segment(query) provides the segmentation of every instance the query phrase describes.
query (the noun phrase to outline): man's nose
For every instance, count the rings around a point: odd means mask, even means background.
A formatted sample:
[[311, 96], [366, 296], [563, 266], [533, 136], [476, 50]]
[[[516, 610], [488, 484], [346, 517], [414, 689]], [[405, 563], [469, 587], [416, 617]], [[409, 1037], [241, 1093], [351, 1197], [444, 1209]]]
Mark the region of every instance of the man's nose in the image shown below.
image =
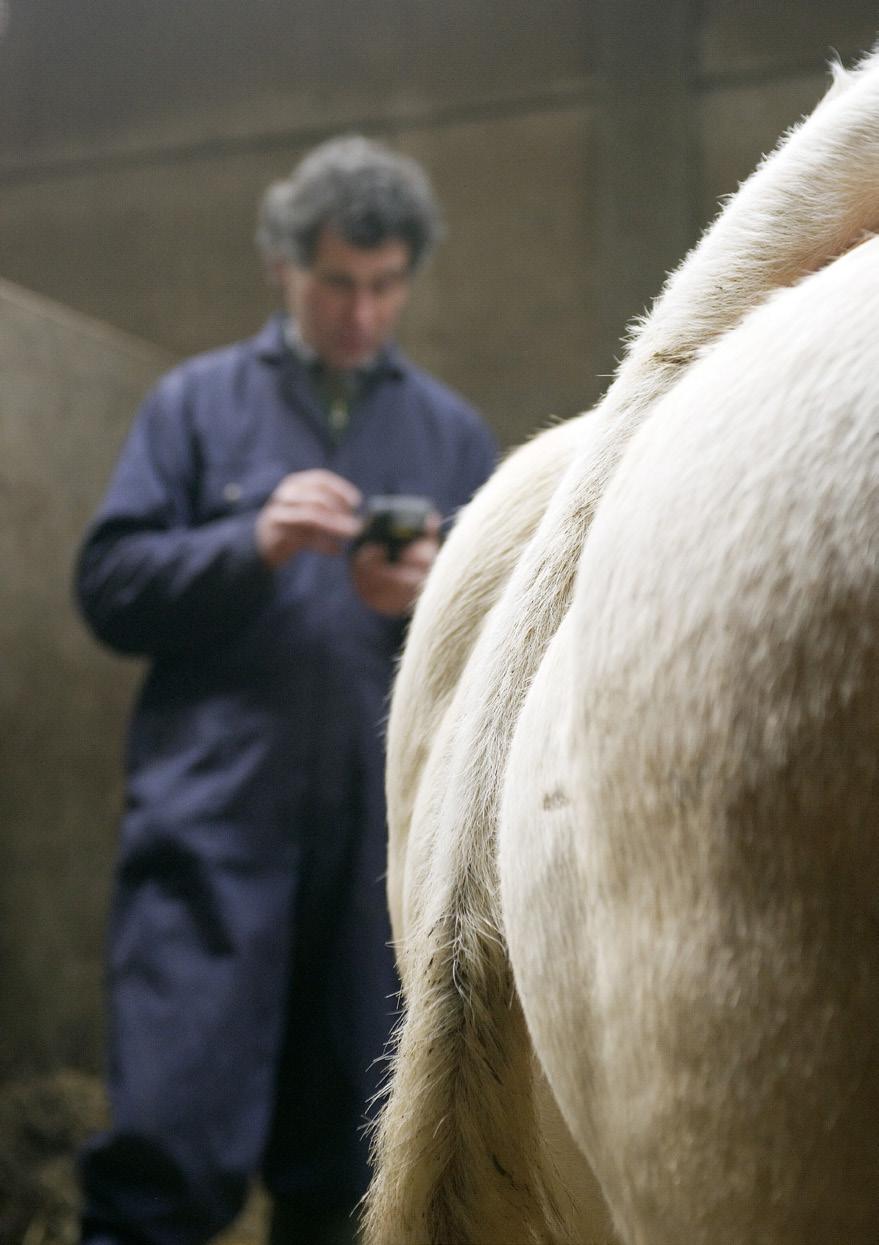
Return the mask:
[[350, 312], [353, 322], [359, 326], [368, 326], [374, 320], [377, 306], [377, 300], [375, 294], [368, 289], [354, 290], [351, 302]]

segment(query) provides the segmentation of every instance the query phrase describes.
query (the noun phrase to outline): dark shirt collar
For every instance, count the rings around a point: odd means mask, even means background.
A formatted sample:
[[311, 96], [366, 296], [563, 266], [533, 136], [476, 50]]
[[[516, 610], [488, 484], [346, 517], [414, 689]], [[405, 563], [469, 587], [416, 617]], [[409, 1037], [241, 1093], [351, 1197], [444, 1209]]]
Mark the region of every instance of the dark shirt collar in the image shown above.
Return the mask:
[[[288, 344], [286, 331], [287, 317], [279, 313], [269, 319], [253, 340], [253, 347], [257, 356], [267, 362], [280, 363], [283, 358], [291, 355], [307, 366], [300, 350]], [[400, 378], [406, 374], [409, 364], [395, 343], [388, 343], [368, 366], [366, 370], [370, 377], [386, 376]], [[293, 343], [298, 340], [294, 330]]]

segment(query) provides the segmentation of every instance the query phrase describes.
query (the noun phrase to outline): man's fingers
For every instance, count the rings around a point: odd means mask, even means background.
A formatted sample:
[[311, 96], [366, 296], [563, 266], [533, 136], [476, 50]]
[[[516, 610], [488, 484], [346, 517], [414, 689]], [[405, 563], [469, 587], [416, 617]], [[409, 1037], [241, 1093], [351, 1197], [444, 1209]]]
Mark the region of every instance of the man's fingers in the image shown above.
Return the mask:
[[303, 501], [288, 502], [278, 499], [271, 503], [272, 507], [271, 518], [280, 527], [298, 531], [305, 535], [326, 534], [342, 540], [352, 540], [362, 529], [362, 520], [357, 516], [349, 512], [328, 508], [319, 501]]
[[291, 503], [299, 501], [320, 501], [332, 508], [351, 511], [361, 504], [362, 496], [360, 492], [353, 484], [342, 477], [323, 469], [315, 469], [288, 475], [278, 485], [273, 495], [274, 499]]
[[436, 557], [439, 548], [438, 541], [435, 536], [427, 536], [415, 540], [404, 546], [401, 552], [398, 564], [407, 567], [413, 567], [423, 572], [429, 569]]
[[418, 587], [424, 580], [429, 565], [398, 562], [390, 563], [386, 560], [383, 549], [364, 549], [357, 554], [355, 566], [361, 576], [368, 576], [370, 581], [378, 585], [405, 587]]
[[307, 539], [307, 543], [305, 547], [312, 552], [327, 555], [340, 555], [344, 547], [344, 542], [333, 539], [320, 533], [316, 533]]
[[387, 554], [384, 546], [373, 542], [367, 542], [357, 548], [354, 558], [355, 565], [371, 570], [375, 569], [387, 563]]
[[336, 554], [362, 530], [363, 520], [350, 508], [360, 496], [359, 491], [342, 478], [321, 470], [290, 474], [280, 483], [260, 512], [256, 521], [256, 541], [259, 552], [270, 566], [278, 566], [301, 550], [308, 549], [321, 553]]

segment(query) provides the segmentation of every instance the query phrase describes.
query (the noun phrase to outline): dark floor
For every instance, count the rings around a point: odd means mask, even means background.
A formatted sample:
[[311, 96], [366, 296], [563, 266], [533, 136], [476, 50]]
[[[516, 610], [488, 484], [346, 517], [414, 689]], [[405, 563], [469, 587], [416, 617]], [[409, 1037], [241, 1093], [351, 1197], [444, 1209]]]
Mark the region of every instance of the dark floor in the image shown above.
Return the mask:
[[[0, 1242], [4, 1245], [75, 1245], [77, 1238], [78, 1196], [74, 1173], [74, 1154], [84, 1138], [104, 1126], [106, 1108], [100, 1080], [70, 1068], [47, 1075], [0, 1081]], [[267, 1199], [258, 1189], [235, 1224], [217, 1240], [216, 1245], [263, 1245], [267, 1220]]]

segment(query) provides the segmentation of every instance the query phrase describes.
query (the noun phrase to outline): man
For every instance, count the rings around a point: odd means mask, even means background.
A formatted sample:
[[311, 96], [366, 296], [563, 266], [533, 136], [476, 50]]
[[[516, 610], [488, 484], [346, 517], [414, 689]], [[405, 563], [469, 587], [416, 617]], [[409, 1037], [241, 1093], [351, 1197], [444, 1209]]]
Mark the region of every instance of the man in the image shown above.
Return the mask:
[[[264, 198], [258, 240], [288, 309], [249, 341], [188, 361], [161, 380], [139, 414], [79, 558], [76, 583], [82, 610], [98, 636], [120, 651], [146, 654], [152, 661], [130, 726], [125, 809], [110, 938], [110, 1130], [90, 1143], [83, 1156], [83, 1240], [92, 1245], [184, 1245], [206, 1241], [235, 1217], [257, 1172], [276, 1200], [271, 1240], [291, 1245], [354, 1239], [350, 1214], [367, 1180], [362, 1123], [392, 1019], [394, 975], [383, 889], [385, 826], [381, 727], [393, 665], [414, 600], [437, 551], [440, 529], [492, 470], [494, 441], [471, 407], [408, 361], [391, 342], [415, 272], [436, 239], [439, 215], [419, 166], [363, 139], [349, 138], [320, 146]], [[380, 544], [358, 544], [365, 499], [393, 493], [426, 495], [435, 507], [424, 533], [393, 559]]]

